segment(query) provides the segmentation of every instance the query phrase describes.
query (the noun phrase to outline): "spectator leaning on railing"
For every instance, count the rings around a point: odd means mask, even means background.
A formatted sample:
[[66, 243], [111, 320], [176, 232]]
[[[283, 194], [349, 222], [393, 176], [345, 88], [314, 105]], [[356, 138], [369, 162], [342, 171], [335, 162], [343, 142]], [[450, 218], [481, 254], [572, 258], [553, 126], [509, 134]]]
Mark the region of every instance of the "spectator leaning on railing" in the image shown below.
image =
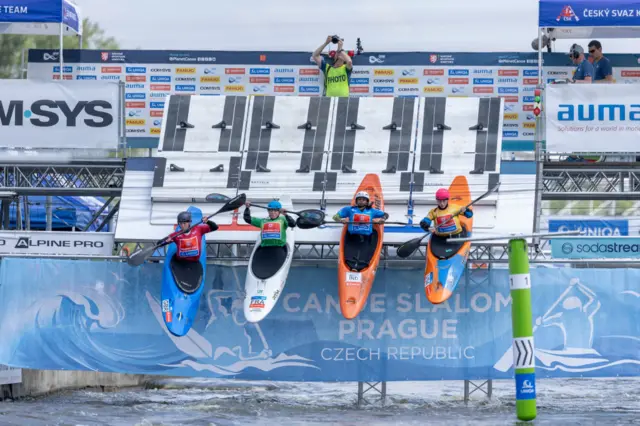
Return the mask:
[[[328, 36], [325, 43], [315, 50], [312, 57], [324, 74], [325, 76], [325, 96], [332, 97], [348, 97], [350, 92], [349, 87], [349, 81], [353, 67], [351, 57], [343, 49], [343, 40], [335, 36]], [[337, 51], [329, 53], [333, 59], [332, 63], [328, 64], [322, 54], [323, 49], [331, 43], [337, 43], [338, 47]]]
[[593, 81], [596, 83], [613, 83], [612, 66], [608, 58], [605, 57], [602, 52], [602, 44], [597, 40], [592, 40], [588, 45], [590, 57], [593, 57], [594, 76]]
[[572, 80], [573, 83], [584, 83], [591, 84], [593, 79], [594, 73], [594, 68], [592, 64], [585, 58], [584, 54], [584, 50], [581, 46], [577, 44], [572, 44], [569, 55], [573, 63], [577, 66]]

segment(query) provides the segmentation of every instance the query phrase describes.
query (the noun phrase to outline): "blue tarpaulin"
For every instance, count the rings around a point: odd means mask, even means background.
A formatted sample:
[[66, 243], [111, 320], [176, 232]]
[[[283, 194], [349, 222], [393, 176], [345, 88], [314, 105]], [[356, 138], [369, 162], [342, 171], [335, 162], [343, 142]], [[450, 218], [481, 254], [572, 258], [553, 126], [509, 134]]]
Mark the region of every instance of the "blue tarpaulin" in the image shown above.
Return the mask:
[[[102, 206], [105, 200], [99, 197], [52, 197], [52, 230], [62, 230], [74, 228], [82, 230], [87, 226], [93, 216]], [[32, 230], [46, 230], [46, 196], [29, 196], [30, 224]], [[99, 218], [89, 227], [88, 231], [95, 231], [107, 215], [110, 210], [108, 206], [101, 214]], [[17, 224], [16, 219], [16, 205], [15, 203], [10, 206], [10, 229], [16, 229]], [[22, 227], [26, 230], [26, 215], [23, 200], [21, 199], [21, 207]], [[109, 232], [109, 226], [105, 225], [100, 231]]]

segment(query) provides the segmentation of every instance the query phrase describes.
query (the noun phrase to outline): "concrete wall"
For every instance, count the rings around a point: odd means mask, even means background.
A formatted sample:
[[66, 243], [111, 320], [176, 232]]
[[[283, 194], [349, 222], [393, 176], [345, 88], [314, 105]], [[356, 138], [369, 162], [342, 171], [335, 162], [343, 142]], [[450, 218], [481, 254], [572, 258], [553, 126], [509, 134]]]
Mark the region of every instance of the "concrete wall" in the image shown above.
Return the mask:
[[0, 386], [0, 399], [9, 397], [14, 399], [26, 396], [34, 396], [41, 395], [60, 390], [85, 388], [89, 387], [107, 390], [124, 387], [130, 387], [143, 385], [153, 376], [125, 374], [77, 371], [58, 371], [22, 369], [22, 384], [6, 385]]

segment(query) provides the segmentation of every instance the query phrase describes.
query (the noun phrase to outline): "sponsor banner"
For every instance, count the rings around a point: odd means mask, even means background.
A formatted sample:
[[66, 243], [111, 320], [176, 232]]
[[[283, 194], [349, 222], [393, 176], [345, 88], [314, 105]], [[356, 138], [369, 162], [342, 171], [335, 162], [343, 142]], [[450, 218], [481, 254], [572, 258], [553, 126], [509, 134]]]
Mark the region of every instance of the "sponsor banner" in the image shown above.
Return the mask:
[[0, 236], [0, 256], [10, 254], [41, 255], [56, 255], [65, 256], [82, 255], [109, 256], [113, 254], [114, 234], [101, 232], [35, 232], [1, 231]]
[[546, 91], [546, 142], [548, 152], [570, 153], [575, 152], [640, 152], [640, 106], [637, 99], [640, 94], [640, 85], [597, 85], [549, 85]]
[[629, 221], [625, 219], [618, 219], [610, 218], [596, 219], [592, 218], [586, 219], [573, 219], [563, 218], [561, 219], [549, 219], [549, 232], [560, 232], [579, 231], [586, 236], [597, 236], [601, 237], [618, 236], [629, 236]]
[[[134, 269], [123, 262], [96, 262], [11, 258], [0, 263], [0, 281], [14, 284], [0, 286], [0, 300], [11, 300], [10, 309], [0, 310], [0, 362], [38, 369], [75, 370], [196, 377], [222, 377], [246, 380], [308, 381], [371, 381], [512, 379], [520, 358], [513, 355], [509, 277], [507, 269], [493, 269], [471, 285], [464, 276], [453, 296], [443, 304], [431, 305], [424, 295], [424, 270], [379, 269], [365, 308], [355, 319], [347, 320], [341, 315], [335, 268], [292, 267], [284, 289], [256, 294], [256, 300], [279, 299], [267, 318], [258, 324], [247, 323], [243, 313], [244, 290], [237, 284], [243, 280], [248, 268], [207, 265], [207, 275], [214, 278], [214, 285], [202, 295], [201, 307], [189, 333], [190, 345], [166, 332], [159, 286], [162, 279], [162, 264], [148, 263]], [[638, 297], [630, 285], [640, 280], [638, 269], [602, 270], [532, 268], [532, 316], [538, 325], [534, 330], [535, 354], [527, 359], [535, 365], [537, 378], [633, 376], [640, 374]], [[516, 392], [529, 397], [535, 392], [533, 377], [522, 376]]]
[[640, 259], [640, 237], [604, 237], [600, 238], [594, 237], [568, 237], [566, 238], [551, 239], [552, 255], [553, 258], [567, 259]]
[[[81, 51], [65, 51], [64, 78], [124, 81], [132, 85], [124, 89], [129, 96], [144, 96], [148, 100], [160, 100], [172, 93], [199, 95], [225, 95], [322, 96], [324, 76], [315, 64], [310, 62], [309, 55], [291, 52], [268, 52], [260, 54], [254, 52], [150, 51]], [[505, 102], [517, 104], [518, 112], [529, 112], [510, 120], [518, 128], [504, 128], [505, 150], [511, 142], [533, 141], [533, 133], [528, 126], [535, 121], [532, 113], [534, 92], [538, 74], [536, 53], [409, 53], [357, 55], [354, 59], [354, 68], [350, 80], [352, 96], [446, 96], [505, 97]], [[57, 65], [48, 59], [52, 53], [44, 50], [31, 50], [29, 54], [28, 75], [30, 79], [45, 79], [60, 78], [54, 69]], [[615, 77], [629, 82], [640, 82], [640, 69], [634, 55], [607, 55], [613, 64]], [[566, 78], [572, 75], [574, 67], [567, 65], [565, 54], [545, 54], [544, 81]], [[153, 135], [148, 119], [145, 126], [126, 127], [129, 140]], [[142, 108], [143, 115], [149, 116], [150, 107]]]
[[53, 82], [30, 80], [0, 80], [0, 124], [2, 131], [2, 146], [6, 148], [52, 148], [117, 149], [119, 144], [118, 123], [120, 101], [118, 84], [95, 81], [75, 81]]
[[22, 369], [10, 367], [2, 364], [0, 364], [0, 385], [17, 384], [22, 382]]

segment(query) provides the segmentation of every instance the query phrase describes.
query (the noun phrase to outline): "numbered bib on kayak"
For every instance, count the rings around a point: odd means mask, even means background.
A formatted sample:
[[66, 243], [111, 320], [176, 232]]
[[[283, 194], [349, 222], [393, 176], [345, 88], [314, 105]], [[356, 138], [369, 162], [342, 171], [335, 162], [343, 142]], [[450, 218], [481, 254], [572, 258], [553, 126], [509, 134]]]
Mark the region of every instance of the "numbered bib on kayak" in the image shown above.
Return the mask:
[[346, 273], [345, 282], [346, 286], [357, 286], [362, 284], [362, 274], [358, 272], [354, 272], [348, 271]]
[[190, 236], [192, 237], [187, 237], [179, 239], [178, 250], [178, 256], [183, 257], [193, 257], [199, 255], [198, 242], [198, 236]]
[[280, 222], [274, 222], [267, 222], [263, 224], [262, 233], [262, 237], [261, 235], [262, 240], [277, 240], [281, 239], [282, 235], [282, 227]]

